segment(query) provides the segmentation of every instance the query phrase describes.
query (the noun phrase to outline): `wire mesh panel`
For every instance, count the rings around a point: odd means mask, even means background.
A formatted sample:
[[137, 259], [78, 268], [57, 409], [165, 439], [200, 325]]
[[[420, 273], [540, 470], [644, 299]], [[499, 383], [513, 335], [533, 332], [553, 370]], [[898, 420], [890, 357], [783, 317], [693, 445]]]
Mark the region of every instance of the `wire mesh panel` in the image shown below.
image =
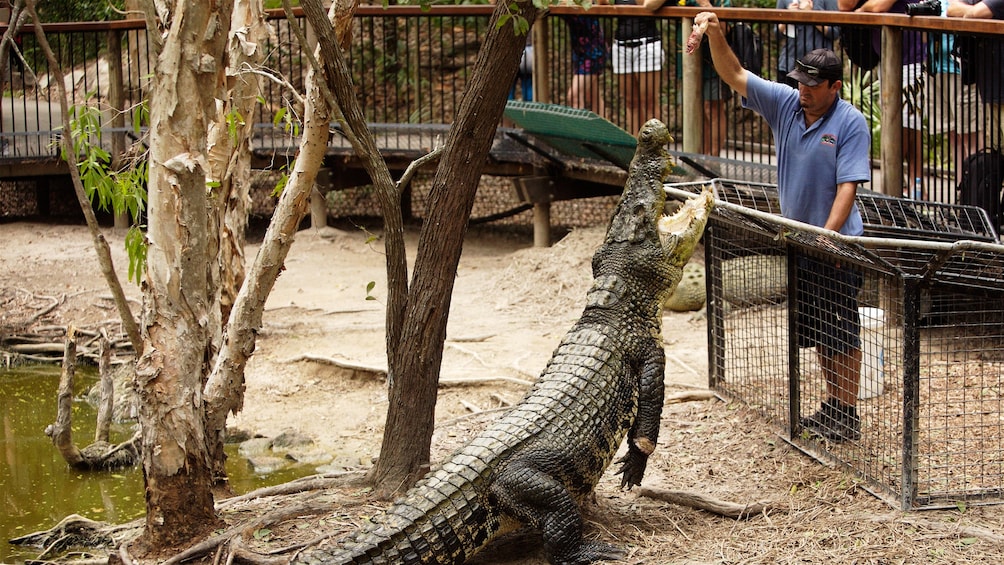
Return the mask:
[[[1004, 502], [1004, 423], [1001, 418], [1004, 399], [1004, 250], [980, 210], [881, 197], [858, 194], [869, 237], [845, 237], [776, 216], [776, 186], [716, 179], [712, 181], [719, 203], [704, 235], [708, 275], [709, 359], [711, 386], [722, 394], [743, 401], [763, 414], [792, 444], [819, 459], [851, 469], [876, 494], [905, 509], [984, 501]], [[697, 191], [700, 183], [666, 185], [676, 197]]]

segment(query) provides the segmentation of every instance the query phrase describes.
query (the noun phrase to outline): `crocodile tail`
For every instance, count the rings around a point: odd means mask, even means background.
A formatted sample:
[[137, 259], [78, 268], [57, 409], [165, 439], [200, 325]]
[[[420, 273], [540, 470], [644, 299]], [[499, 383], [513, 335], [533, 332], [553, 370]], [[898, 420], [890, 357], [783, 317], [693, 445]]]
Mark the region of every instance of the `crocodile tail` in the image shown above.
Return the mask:
[[500, 531], [498, 512], [490, 511], [487, 499], [475, 485], [482, 482], [478, 476], [473, 481], [463, 476], [474, 473], [469, 467], [458, 464], [455, 457], [440, 469], [428, 475], [383, 513], [375, 517], [363, 528], [335, 546], [321, 546], [302, 553], [293, 560], [293, 564], [312, 565], [335, 565], [420, 564], [461, 565]]

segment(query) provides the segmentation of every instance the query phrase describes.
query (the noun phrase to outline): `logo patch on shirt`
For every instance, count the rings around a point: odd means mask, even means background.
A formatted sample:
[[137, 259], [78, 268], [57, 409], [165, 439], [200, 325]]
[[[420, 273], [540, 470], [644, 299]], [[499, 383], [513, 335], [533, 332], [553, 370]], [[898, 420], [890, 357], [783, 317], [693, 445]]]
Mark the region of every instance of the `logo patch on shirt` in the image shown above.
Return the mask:
[[833, 146], [836, 144], [836, 136], [833, 134], [826, 133], [821, 135], [821, 144]]

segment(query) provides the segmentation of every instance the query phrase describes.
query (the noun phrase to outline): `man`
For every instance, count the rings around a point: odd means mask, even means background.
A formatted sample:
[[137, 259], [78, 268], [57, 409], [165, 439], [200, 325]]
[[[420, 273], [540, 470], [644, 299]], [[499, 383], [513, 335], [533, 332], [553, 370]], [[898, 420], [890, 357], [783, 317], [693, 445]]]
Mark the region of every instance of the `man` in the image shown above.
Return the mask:
[[1000, 0], [950, 0], [947, 10], [947, 16], [952, 17], [993, 19], [1004, 19], [1004, 1]]
[[[715, 13], [703, 12], [695, 16], [695, 27], [705, 25], [715, 67], [722, 80], [743, 97], [743, 105], [762, 115], [772, 128], [778, 159], [778, 183], [781, 212], [786, 217], [848, 235], [862, 235], [862, 220], [855, 203], [857, 184], [870, 180], [870, 132], [863, 115], [854, 107], [839, 97], [842, 85], [842, 65], [840, 59], [829, 49], [813, 50], [798, 60], [795, 69], [787, 75], [799, 83], [797, 91], [786, 85], [766, 80], [744, 69], [729, 47]], [[805, 347], [814, 346], [826, 381], [828, 397], [816, 413], [799, 421], [808, 432], [833, 441], [857, 440], [860, 436], [860, 420], [856, 410], [861, 360], [857, 295], [861, 285], [861, 276], [852, 270], [806, 258], [799, 265], [799, 287], [796, 293], [799, 345]]]

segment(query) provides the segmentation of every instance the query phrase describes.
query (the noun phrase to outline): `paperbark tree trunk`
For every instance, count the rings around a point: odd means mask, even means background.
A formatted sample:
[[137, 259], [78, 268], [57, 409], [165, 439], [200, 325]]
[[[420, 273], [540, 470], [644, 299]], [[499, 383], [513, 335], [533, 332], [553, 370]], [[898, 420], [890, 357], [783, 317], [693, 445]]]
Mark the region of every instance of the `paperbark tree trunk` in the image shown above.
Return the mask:
[[140, 554], [199, 538], [220, 525], [213, 506], [211, 461], [204, 419], [203, 387], [213, 355], [211, 339], [213, 320], [219, 318], [218, 308], [209, 292], [212, 269], [219, 269], [208, 252], [210, 202], [207, 196], [207, 131], [216, 112], [216, 95], [225, 79], [222, 55], [228, 34], [233, 1], [156, 0], [159, 50], [154, 71], [154, 94], [150, 100], [149, 215], [147, 265], [144, 287], [144, 353], [137, 362], [136, 381], [140, 400], [139, 420], [143, 431], [142, 448], [146, 495], [146, 526], [136, 552]]
[[[210, 288], [219, 309], [219, 331], [211, 336], [214, 351], [220, 351], [233, 306], [245, 278], [245, 260], [244, 249], [250, 204], [252, 119], [260, 90], [260, 76], [246, 71], [258, 68], [265, 59], [267, 30], [260, 0], [235, 0], [225, 57], [226, 63], [225, 79], [217, 96], [221, 102], [208, 132], [210, 198], [213, 211], [209, 214], [210, 254], [218, 268], [210, 269], [210, 276], [217, 276]], [[224, 441], [225, 419], [221, 422], [206, 420], [214, 482], [219, 488], [226, 485]], [[206, 397], [207, 405], [219, 404], [224, 413], [239, 410], [243, 404], [244, 388], [241, 378], [227, 381], [232, 384]], [[238, 362], [242, 373], [246, 358]]]

